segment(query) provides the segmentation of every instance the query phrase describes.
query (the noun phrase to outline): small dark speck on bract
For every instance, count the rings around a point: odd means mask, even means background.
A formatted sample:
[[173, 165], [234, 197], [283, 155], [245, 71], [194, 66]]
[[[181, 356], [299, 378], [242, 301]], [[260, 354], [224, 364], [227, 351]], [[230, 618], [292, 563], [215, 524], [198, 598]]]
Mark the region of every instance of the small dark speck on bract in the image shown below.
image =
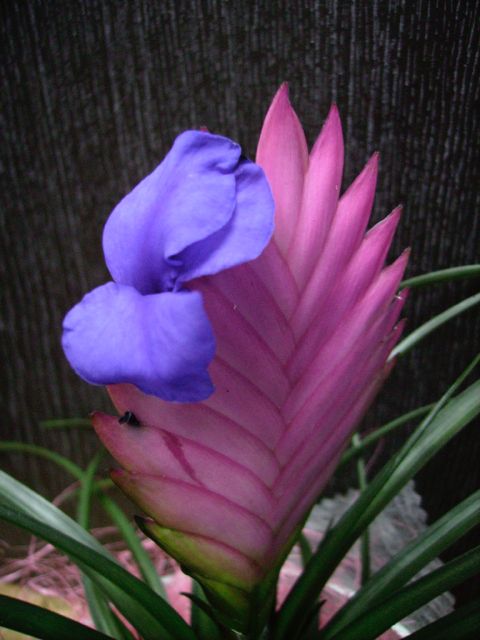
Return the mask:
[[126, 424], [130, 426], [134, 426], [137, 427], [141, 426], [139, 421], [133, 412], [129, 411], [127, 411], [117, 420], [121, 424]]

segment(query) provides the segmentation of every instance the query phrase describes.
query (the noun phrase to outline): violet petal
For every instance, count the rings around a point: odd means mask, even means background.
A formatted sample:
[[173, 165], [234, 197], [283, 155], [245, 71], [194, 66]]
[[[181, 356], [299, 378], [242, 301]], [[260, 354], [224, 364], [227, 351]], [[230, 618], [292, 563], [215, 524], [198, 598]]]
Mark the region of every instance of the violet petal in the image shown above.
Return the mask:
[[273, 232], [274, 203], [270, 188], [262, 170], [259, 166], [247, 160], [242, 160], [235, 171], [236, 185], [236, 208], [229, 221], [221, 229], [200, 241], [188, 246], [177, 256], [184, 266], [178, 280], [186, 281], [206, 275], [212, 275], [226, 269], [257, 258], [266, 246]]
[[206, 368], [214, 356], [215, 341], [210, 324], [204, 309], [201, 294], [194, 292], [163, 293], [150, 295], [142, 295], [132, 287], [110, 282], [95, 289], [84, 297], [66, 316], [64, 322], [63, 348], [72, 366], [80, 376], [88, 382], [101, 385], [128, 382], [135, 385], [144, 392], [170, 401], [193, 402], [207, 398], [214, 390]]
[[116, 282], [133, 286], [143, 293], [150, 293], [174, 289], [177, 272], [183, 268], [176, 256], [191, 244], [201, 241], [226, 225], [235, 211], [236, 201], [236, 181], [234, 173], [240, 157], [240, 147], [229, 139], [202, 132], [186, 131], [177, 138], [172, 148], [160, 165], [137, 185], [115, 208], [106, 223], [103, 236], [103, 244], [106, 262], [112, 276]]

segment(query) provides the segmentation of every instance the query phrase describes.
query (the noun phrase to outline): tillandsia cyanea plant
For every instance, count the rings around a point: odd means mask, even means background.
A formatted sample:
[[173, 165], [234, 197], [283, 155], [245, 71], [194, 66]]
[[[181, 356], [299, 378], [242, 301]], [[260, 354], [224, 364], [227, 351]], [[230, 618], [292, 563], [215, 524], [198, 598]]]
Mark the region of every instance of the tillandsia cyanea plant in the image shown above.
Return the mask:
[[[236, 142], [204, 131], [188, 131], [178, 136], [164, 161], [115, 207], [105, 226], [102, 245], [112, 281], [88, 293], [65, 317], [62, 347], [73, 368], [88, 382], [106, 386], [119, 415], [93, 414], [93, 426], [105, 446], [120, 465], [110, 476], [146, 515], [136, 518], [140, 528], [178, 562], [201, 586], [209, 602], [194, 600], [215, 622], [216, 637], [264, 637], [280, 640], [300, 638], [372, 639], [405, 613], [411, 611], [478, 568], [478, 555], [466, 559], [413, 595], [404, 585], [434, 556], [478, 521], [478, 494], [453, 517], [428, 532], [430, 545], [412, 548], [386, 576], [373, 577], [359, 593], [360, 604], [355, 601], [319, 634], [317, 618], [321, 589], [352, 544], [403, 485], [449, 439], [480, 410], [478, 385], [451, 399], [466, 373], [428, 414], [419, 429], [325, 537], [282, 607], [275, 613], [275, 589], [280, 567], [299, 535], [307, 515], [339, 463], [357, 425], [394, 364], [404, 321], [399, 320], [407, 290], [399, 289], [408, 258], [407, 250], [390, 265], [384, 265], [400, 215], [399, 207], [367, 232], [376, 186], [378, 156], [374, 154], [348, 189], [340, 196], [343, 167], [342, 127], [334, 105], [310, 153], [284, 84], [274, 98], [260, 136], [255, 163], [247, 159]], [[111, 578], [107, 585], [102, 572], [99, 585], [144, 638], [208, 638], [210, 633], [180, 625], [163, 606], [126, 577]], [[23, 505], [19, 517], [4, 508], [0, 515], [56, 543], [79, 562], [91, 580], [97, 578], [98, 548], [83, 532], [78, 536], [91, 555], [60, 536], [79, 533], [42, 503], [48, 524], [26, 522], [29, 495], [17, 486], [2, 493], [8, 504]], [[379, 601], [389, 614], [374, 624], [361, 616], [377, 612]], [[129, 598], [142, 603], [142, 619]]]
[[257, 165], [243, 158], [239, 147], [228, 139], [200, 131], [180, 135], [166, 159], [117, 206], [106, 223], [103, 240], [106, 263], [115, 281], [90, 292], [64, 319], [63, 347], [72, 365], [85, 380], [106, 385], [118, 412], [135, 417], [135, 422], [97, 413], [92, 422], [103, 443], [123, 468], [112, 472], [112, 478], [150, 517], [139, 521], [143, 530], [182, 564], [202, 585], [214, 603], [243, 625], [255, 605], [251, 595], [280, 565], [315, 499], [331, 475], [353, 431], [392, 365], [387, 359], [402, 330], [398, 320], [406, 293], [396, 295], [408, 258], [406, 251], [392, 266], [383, 266], [401, 212], [399, 208], [366, 234], [376, 185], [377, 155], [373, 156], [357, 179], [340, 199], [343, 164], [342, 130], [337, 109], [334, 105], [309, 156], [303, 131], [282, 86], [271, 107], [259, 140]]

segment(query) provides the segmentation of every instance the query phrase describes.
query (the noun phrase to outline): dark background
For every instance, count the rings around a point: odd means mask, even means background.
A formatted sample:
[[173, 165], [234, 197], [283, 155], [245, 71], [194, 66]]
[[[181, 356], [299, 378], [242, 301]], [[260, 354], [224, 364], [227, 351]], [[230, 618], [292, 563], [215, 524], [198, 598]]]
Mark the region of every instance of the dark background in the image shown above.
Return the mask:
[[[252, 156], [268, 104], [282, 80], [290, 82], [291, 98], [303, 122], [309, 141], [313, 142], [333, 99], [338, 103], [343, 121], [346, 144], [345, 187], [376, 148], [382, 153], [374, 220], [379, 219], [401, 201], [406, 209], [391, 258], [409, 245], [413, 247], [409, 275], [478, 261], [479, 221], [479, 3], [474, 1], [316, 1], [282, 2], [119, 0], [26, 1], [1, 3], [1, 164], [0, 169], [2, 302], [0, 357], [6, 392], [1, 402], [1, 438], [33, 442], [58, 450], [85, 464], [96, 447], [91, 432], [42, 431], [37, 421], [50, 417], [85, 416], [92, 408], [109, 408], [103, 389], [88, 386], [75, 376], [64, 359], [59, 342], [63, 315], [85, 292], [108, 279], [101, 252], [101, 229], [114, 204], [160, 161], [178, 132], [203, 125], [239, 140]], [[370, 426], [437, 398], [478, 352], [479, 316], [474, 310], [441, 329], [401, 361], [367, 420]], [[479, 486], [479, 430], [471, 425], [421, 472], [417, 486], [433, 519]], [[479, 289], [477, 280], [415, 291], [406, 308], [410, 329]], [[29, 457], [1, 455], [2, 466], [52, 496], [67, 480], [47, 463]], [[384, 453], [398, 445], [405, 435], [396, 435], [386, 443]]]

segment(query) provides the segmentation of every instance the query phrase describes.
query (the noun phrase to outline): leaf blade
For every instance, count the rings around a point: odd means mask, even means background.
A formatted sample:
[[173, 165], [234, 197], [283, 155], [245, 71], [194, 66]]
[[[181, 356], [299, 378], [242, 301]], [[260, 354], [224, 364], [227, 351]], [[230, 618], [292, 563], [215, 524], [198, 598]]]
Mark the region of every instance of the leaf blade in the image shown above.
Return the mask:
[[168, 602], [168, 598], [162, 582], [156, 571], [154, 566], [148, 554], [142, 545], [133, 527], [128, 519], [123, 512], [118, 506], [115, 501], [104, 494], [100, 493], [98, 498], [102, 506], [118, 529], [129, 548], [143, 578], [150, 587]]
[[362, 435], [362, 439], [360, 443], [347, 449], [343, 455], [336, 469], [337, 472], [352, 460], [362, 454], [368, 448], [393, 431], [409, 422], [430, 412], [435, 405], [429, 404], [410, 411], [390, 421], [371, 432]]
[[417, 288], [441, 282], [448, 282], [459, 279], [465, 279], [479, 277], [480, 275], [480, 264], [470, 264], [434, 271], [409, 278], [401, 282], [400, 288]]
[[382, 603], [382, 607], [376, 607], [362, 616], [333, 636], [333, 640], [374, 640], [396, 622], [402, 619], [423, 605], [480, 571], [480, 545], [414, 582], [399, 590]]
[[358, 537], [376, 516], [419, 469], [423, 467], [431, 457], [480, 412], [480, 380], [454, 398], [435, 416], [419, 439], [413, 433], [400, 451], [377, 475], [355, 503], [345, 513], [336, 525], [325, 536], [301, 577], [297, 581], [276, 616], [273, 636], [274, 640], [290, 640], [294, 638], [298, 624], [298, 619], [315, 601], [333, 571]]
[[457, 640], [475, 640], [478, 636], [478, 630], [480, 627], [480, 598], [479, 598], [457, 609], [453, 612], [426, 626], [410, 635], [411, 640], [451, 640], [454, 638]]
[[[98, 586], [86, 575], [82, 575], [82, 579], [85, 595], [91, 616], [96, 628], [100, 631], [106, 633], [119, 640], [133, 640], [132, 635], [117, 617], [110, 607], [108, 601]], [[89, 525], [92, 495], [94, 490], [94, 481], [95, 475], [103, 455], [103, 451], [100, 450], [94, 457], [83, 474], [80, 489], [77, 508], [77, 520], [80, 525], [88, 531]]]
[[[192, 631], [169, 605], [143, 583], [135, 578], [119, 566], [111, 557], [107, 550], [92, 536], [69, 517], [40, 496], [0, 470], [0, 496], [6, 504], [11, 506], [10, 511], [17, 514], [17, 526], [20, 519], [35, 520], [36, 525], [35, 530], [40, 537], [45, 537], [39, 532], [48, 530], [49, 539], [54, 545], [56, 540], [68, 537], [67, 544], [76, 543], [81, 547], [82, 556], [77, 563], [84, 572], [106, 590], [119, 609], [128, 610], [125, 614], [127, 618], [133, 615], [138, 606], [130, 591], [118, 588], [115, 584], [102, 578], [101, 568], [106, 562], [112, 571], [118, 576], [120, 571], [129, 584], [134, 586], [133, 591], [140, 588], [155, 612], [166, 611], [169, 618], [173, 617], [175, 630], [173, 637], [177, 639], [193, 640], [194, 636]], [[149, 618], [149, 623], [155, 627], [155, 616], [149, 614], [142, 604], [142, 609]], [[0, 509], [4, 518], [8, 507], [0, 505]], [[157, 637], [170, 637], [163, 632], [159, 633], [157, 628]], [[88, 553], [96, 558], [96, 564], [91, 562]], [[144, 624], [145, 630], [148, 635], [148, 625]], [[117, 603], [121, 598], [121, 608]]]
[[402, 587], [430, 562], [467, 532], [480, 523], [480, 489], [457, 505], [430, 526], [397, 554], [393, 560], [379, 570], [363, 588], [359, 590], [329, 622], [323, 630], [322, 640], [328, 640], [345, 627], [349, 625], [367, 609], [378, 606], [395, 591]]
[[435, 330], [453, 318], [465, 312], [476, 305], [480, 303], [480, 292], [467, 298], [447, 309], [441, 313], [435, 316], [416, 329], [397, 344], [389, 356], [390, 359], [403, 355], [412, 349], [417, 344]]
[[9, 629], [47, 640], [64, 640], [68, 638], [72, 640], [113, 640], [111, 636], [107, 635], [64, 616], [33, 604], [4, 595], [0, 595], [0, 626]]

